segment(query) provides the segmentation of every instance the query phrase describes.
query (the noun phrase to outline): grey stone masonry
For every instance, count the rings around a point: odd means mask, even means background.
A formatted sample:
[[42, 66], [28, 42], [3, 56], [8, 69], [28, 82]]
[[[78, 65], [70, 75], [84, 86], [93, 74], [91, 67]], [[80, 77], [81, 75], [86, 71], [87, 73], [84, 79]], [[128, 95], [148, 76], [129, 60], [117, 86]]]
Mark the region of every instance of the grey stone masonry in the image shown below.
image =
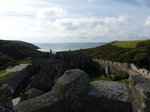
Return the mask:
[[89, 82], [89, 78], [87, 74], [83, 71], [78, 69], [72, 69], [68, 70], [59, 78], [51, 91], [43, 95], [33, 99], [26, 101], [22, 102], [15, 106], [16, 111], [19, 112], [132, 112], [132, 107], [129, 95], [129, 86], [126, 84], [118, 82], [99, 81], [91, 83]]
[[1, 81], [0, 84], [0, 112], [13, 112], [12, 96], [12, 95], [14, 92], [14, 90], [6, 84], [3, 84]]
[[129, 80], [130, 89], [131, 93], [132, 103], [133, 108], [133, 112], [150, 112], [150, 79], [147, 79], [142, 76], [138, 75], [130, 75]]

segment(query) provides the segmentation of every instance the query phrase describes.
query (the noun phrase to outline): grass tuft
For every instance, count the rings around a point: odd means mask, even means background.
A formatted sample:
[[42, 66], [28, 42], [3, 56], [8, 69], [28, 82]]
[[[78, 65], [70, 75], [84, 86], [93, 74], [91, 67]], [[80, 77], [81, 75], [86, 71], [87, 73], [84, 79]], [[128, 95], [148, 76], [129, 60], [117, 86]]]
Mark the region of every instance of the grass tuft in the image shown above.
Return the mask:
[[1, 74], [5, 73], [6, 71], [5, 70], [1, 70], [0, 73]]
[[123, 80], [119, 80], [119, 82], [123, 82], [124, 83], [129, 84], [129, 80], [127, 79], [121, 79]]
[[92, 72], [94, 71], [90, 72], [86, 72], [88, 75], [90, 79], [90, 82], [102, 80], [113, 81], [109, 78], [104, 77], [105, 75], [102, 71], [101, 74], [97, 72]]

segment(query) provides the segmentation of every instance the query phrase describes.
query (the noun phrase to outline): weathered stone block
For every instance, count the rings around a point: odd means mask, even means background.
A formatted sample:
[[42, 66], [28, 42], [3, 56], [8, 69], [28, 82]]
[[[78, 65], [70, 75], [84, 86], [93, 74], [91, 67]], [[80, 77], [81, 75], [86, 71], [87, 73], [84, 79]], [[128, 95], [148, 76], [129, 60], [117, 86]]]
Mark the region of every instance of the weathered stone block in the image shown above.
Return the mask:
[[53, 81], [56, 74], [53, 69], [52, 70], [50, 66], [46, 66], [42, 68], [40, 72], [36, 75], [31, 83], [30, 83], [26, 89], [27, 90], [28, 90], [32, 88], [36, 88], [41, 90], [45, 92], [47, 92], [51, 90], [54, 85], [54, 81]]
[[0, 91], [0, 112], [4, 112], [13, 111], [12, 99], [12, 95], [14, 92], [14, 90], [6, 84], [2, 84], [1, 82]]
[[7, 84], [13, 88], [15, 90], [19, 85], [31, 72], [31, 65], [29, 65], [25, 68], [26, 69], [18, 73], [9, 79], [5, 82]]
[[149, 106], [150, 108], [150, 80], [143, 77], [144, 76], [136, 75], [130, 75], [129, 80], [131, 95], [132, 99], [133, 111], [136, 112], [149, 112], [150, 110]]
[[91, 106], [90, 109], [93, 107], [93, 108], [94, 109], [89, 111], [96, 112], [127, 112], [132, 112], [132, 106], [129, 93], [129, 86], [126, 84], [118, 82], [108, 81], [94, 81], [96, 82], [91, 82], [91, 86], [92, 86], [91, 90], [88, 94], [89, 96], [87, 97], [91, 99], [87, 100], [91, 104], [88, 106]]
[[20, 95], [20, 102], [27, 100], [29, 100], [42, 95], [46, 92], [43, 92], [43, 91], [33, 88], [24, 93]]
[[110, 82], [104, 81], [94, 82], [90, 84], [89, 82], [89, 78], [86, 73], [78, 69], [73, 69], [71, 70], [67, 70], [64, 74], [64, 75], [59, 78], [51, 91], [39, 97], [23, 102], [22, 102], [15, 106], [15, 108], [17, 112], [41, 112], [39, 111], [48, 112], [72, 112], [70, 111], [77, 112], [127, 112], [131, 112], [131, 106], [128, 89], [128, 86], [125, 84], [117, 82]]

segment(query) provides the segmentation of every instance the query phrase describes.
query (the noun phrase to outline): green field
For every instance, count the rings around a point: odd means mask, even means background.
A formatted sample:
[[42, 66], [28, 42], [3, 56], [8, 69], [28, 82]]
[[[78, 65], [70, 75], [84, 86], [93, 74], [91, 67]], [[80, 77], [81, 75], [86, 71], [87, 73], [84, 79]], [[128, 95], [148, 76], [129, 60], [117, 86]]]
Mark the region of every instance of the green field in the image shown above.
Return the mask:
[[134, 41], [120, 41], [110, 44], [118, 47], [127, 48], [132, 48], [136, 47], [137, 43], [142, 42], [146, 42], [146, 40], [138, 40]]

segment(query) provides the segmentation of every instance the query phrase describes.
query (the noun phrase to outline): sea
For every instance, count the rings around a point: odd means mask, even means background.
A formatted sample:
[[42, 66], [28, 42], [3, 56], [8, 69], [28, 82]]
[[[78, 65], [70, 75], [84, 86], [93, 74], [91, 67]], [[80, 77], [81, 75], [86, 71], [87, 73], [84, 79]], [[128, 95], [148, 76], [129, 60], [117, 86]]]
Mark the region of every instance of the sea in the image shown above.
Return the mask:
[[38, 49], [38, 50], [46, 52], [49, 52], [51, 49], [53, 53], [55, 53], [59, 51], [67, 51], [71, 50], [71, 51], [75, 50], [84, 49], [97, 47], [108, 43], [104, 42], [101, 42], [103, 43], [32, 43], [35, 45], [39, 47], [41, 49]]

